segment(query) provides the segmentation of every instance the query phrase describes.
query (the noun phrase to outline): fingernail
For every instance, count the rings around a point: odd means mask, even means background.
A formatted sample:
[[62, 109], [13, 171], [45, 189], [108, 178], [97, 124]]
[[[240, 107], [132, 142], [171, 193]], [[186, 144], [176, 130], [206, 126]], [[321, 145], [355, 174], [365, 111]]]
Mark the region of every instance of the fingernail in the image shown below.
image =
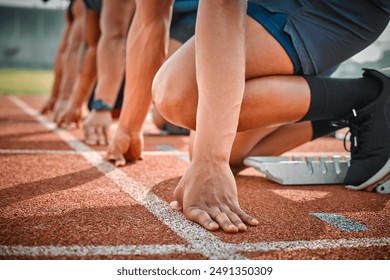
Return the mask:
[[239, 229], [235, 226], [234, 225], [230, 225], [229, 227], [228, 225], [228, 229], [232, 231], [237, 232], [238, 230]]
[[260, 222], [256, 219], [252, 219], [252, 221], [251, 222], [256, 225], [260, 224], [258, 223]]
[[214, 222], [210, 222], [208, 225], [210, 229], [218, 229], [219, 227], [219, 225], [218, 224]]
[[239, 230], [247, 230], [247, 228], [245, 224], [242, 223], [238, 225]]

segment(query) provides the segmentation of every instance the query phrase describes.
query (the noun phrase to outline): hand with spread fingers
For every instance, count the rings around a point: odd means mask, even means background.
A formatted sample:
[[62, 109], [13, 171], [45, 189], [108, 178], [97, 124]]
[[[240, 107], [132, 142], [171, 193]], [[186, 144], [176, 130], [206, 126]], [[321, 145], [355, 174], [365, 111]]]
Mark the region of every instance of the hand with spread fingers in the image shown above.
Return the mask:
[[193, 160], [175, 190], [174, 195], [176, 200], [171, 205], [178, 210], [182, 210], [185, 216], [190, 220], [198, 223], [206, 229], [213, 231], [221, 228], [224, 232], [234, 233], [248, 230], [246, 225], [256, 226], [258, 222], [257, 220], [244, 212], [239, 205], [237, 195], [237, 189], [234, 177], [230, 169], [229, 165], [213, 164], [202, 162], [198, 164]]
[[107, 154], [106, 155], [106, 159], [114, 162], [116, 166], [125, 166], [126, 162], [130, 162], [142, 159], [141, 154], [143, 149], [144, 141], [142, 132], [132, 133], [126, 133], [120, 128], [118, 128], [113, 139], [108, 148]]
[[110, 111], [100, 111], [92, 110], [88, 116], [84, 119], [83, 124], [83, 129], [85, 141], [88, 145], [108, 145], [108, 136], [109, 128], [112, 122], [112, 116]]

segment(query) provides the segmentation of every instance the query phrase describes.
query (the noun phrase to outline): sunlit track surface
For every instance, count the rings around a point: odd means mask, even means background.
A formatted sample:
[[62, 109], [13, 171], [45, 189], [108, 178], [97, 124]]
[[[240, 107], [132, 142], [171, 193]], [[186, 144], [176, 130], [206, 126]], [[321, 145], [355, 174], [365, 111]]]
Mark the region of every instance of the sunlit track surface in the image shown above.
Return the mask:
[[[66, 185], [47, 194], [37, 181], [30, 182], [5, 174], [0, 175], [2, 187], [0, 191], [0, 255], [1, 259], [48, 258], [69, 258], [80, 259], [99, 257], [114, 259], [119, 256], [131, 259], [135, 258], [220, 259], [317, 259], [390, 259], [390, 216], [389, 196], [376, 194], [346, 191], [342, 186], [295, 187], [286, 188], [267, 181], [252, 169], [237, 178], [241, 205], [250, 213], [259, 215], [261, 224], [245, 233], [234, 235], [217, 232], [209, 232], [189, 221], [179, 212], [172, 210], [169, 205], [174, 187], [188, 162], [182, 160], [188, 153], [183, 149], [162, 144], [146, 151], [142, 162], [119, 169], [103, 159], [104, 151], [94, 149], [84, 144], [74, 133], [56, 128], [55, 124], [39, 114], [36, 109], [40, 104], [39, 100], [11, 97], [0, 98], [15, 109], [0, 113], [12, 120], [12, 111], [19, 110], [16, 120], [2, 123], [4, 130], [0, 137], [0, 165], [18, 161], [23, 167], [24, 161], [38, 160], [36, 167], [39, 171], [39, 157], [47, 159], [58, 158], [62, 165], [76, 166], [74, 161], [83, 158], [86, 162], [79, 164], [89, 166], [104, 176], [96, 175], [93, 184], [84, 179], [89, 188], [98, 188], [100, 197], [88, 197], [95, 208], [104, 202], [114, 209], [119, 206], [128, 211], [130, 220], [133, 207], [143, 216], [145, 225], [161, 230], [161, 244], [157, 232], [146, 231], [139, 225], [132, 229], [134, 236], [122, 237], [126, 242], [117, 237], [111, 239], [109, 234], [102, 232], [106, 239], [91, 234], [91, 240], [80, 222], [74, 220], [81, 217], [91, 223], [89, 229], [103, 230], [110, 226], [110, 222], [101, 226], [99, 222], [78, 214], [79, 206], [68, 198], [62, 204], [51, 195], [66, 195], [78, 188], [69, 189]], [[28, 217], [46, 217], [48, 212], [57, 214], [67, 212], [77, 214], [69, 217], [78, 228], [66, 230], [74, 235], [73, 239], [52, 236], [30, 237], [21, 233], [25, 226], [21, 224]], [[54, 138], [46, 145], [50, 148], [32, 148], [32, 143], [18, 145], [11, 138], [21, 140], [27, 132], [21, 130], [21, 124], [13, 131], [17, 118], [23, 118], [26, 130], [32, 125], [49, 131]], [[56, 228], [53, 217], [47, 223], [39, 222], [35, 226], [38, 231], [51, 233], [50, 227]], [[15, 198], [8, 197], [15, 184], [18, 189], [27, 193]], [[111, 191], [126, 195], [120, 203], [110, 195]], [[62, 141], [72, 149], [65, 150], [56, 148], [56, 142]], [[304, 154], [311, 152], [303, 148], [296, 153]], [[21, 113], [36, 122], [24, 120]], [[40, 199], [44, 199], [45, 207], [39, 206]], [[135, 201], [127, 208], [125, 201]], [[313, 151], [330, 154], [334, 151]], [[32, 218], [24, 222], [35, 224]], [[73, 209], [65, 209], [68, 202]], [[77, 182], [77, 177], [68, 176]], [[13, 216], [23, 217], [18, 221]], [[48, 201], [54, 205], [52, 210]], [[28, 195], [29, 185], [32, 192]]]

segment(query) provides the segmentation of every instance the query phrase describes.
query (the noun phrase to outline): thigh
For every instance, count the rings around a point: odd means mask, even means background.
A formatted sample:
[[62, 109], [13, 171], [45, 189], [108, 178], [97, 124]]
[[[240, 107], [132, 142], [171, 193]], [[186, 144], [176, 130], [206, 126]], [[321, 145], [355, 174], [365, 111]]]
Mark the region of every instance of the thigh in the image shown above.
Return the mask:
[[294, 70], [294, 66], [292, 61], [284, 49], [279, 43], [266, 29], [248, 15], [247, 20], [246, 43], [247, 47], [246, 60], [246, 78], [250, 79], [258, 77], [276, 74], [293, 74]]
[[[246, 44], [246, 79], [252, 79], [258, 77], [276, 74], [292, 74], [294, 70], [293, 64], [288, 55], [279, 43], [258, 23], [248, 16], [247, 19]], [[158, 79], [168, 83], [171, 79], [174, 86], [172, 94], [184, 95], [191, 100], [197, 103], [197, 93], [198, 91], [196, 79], [195, 52], [194, 36], [186, 42], [182, 47], [171, 56], [161, 68], [158, 74]]]

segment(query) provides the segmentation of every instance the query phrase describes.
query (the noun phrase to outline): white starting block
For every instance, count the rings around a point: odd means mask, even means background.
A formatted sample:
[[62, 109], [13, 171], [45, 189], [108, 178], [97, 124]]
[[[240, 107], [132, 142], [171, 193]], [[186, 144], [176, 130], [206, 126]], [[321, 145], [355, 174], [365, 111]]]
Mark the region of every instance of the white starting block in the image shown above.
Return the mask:
[[349, 155], [344, 158], [338, 155], [334, 155], [330, 157], [326, 156], [313, 157], [315, 156], [308, 156], [304, 158], [300, 157], [249, 157], [244, 160], [244, 164], [249, 167], [253, 167], [263, 174], [265, 174], [268, 179], [283, 185], [305, 185], [328, 184], [342, 184], [349, 166], [350, 159]]
[[[244, 166], [253, 167], [260, 172], [266, 175], [268, 179], [283, 185], [308, 185], [331, 184], [343, 184], [346, 173], [350, 163], [350, 156], [348, 155], [343, 158], [339, 155], [334, 155], [330, 157], [326, 156], [313, 157], [315, 156], [297, 157], [288, 158], [290, 157], [249, 157], [244, 160]], [[383, 194], [390, 194], [390, 180], [381, 183], [375, 187], [374, 191]]]

